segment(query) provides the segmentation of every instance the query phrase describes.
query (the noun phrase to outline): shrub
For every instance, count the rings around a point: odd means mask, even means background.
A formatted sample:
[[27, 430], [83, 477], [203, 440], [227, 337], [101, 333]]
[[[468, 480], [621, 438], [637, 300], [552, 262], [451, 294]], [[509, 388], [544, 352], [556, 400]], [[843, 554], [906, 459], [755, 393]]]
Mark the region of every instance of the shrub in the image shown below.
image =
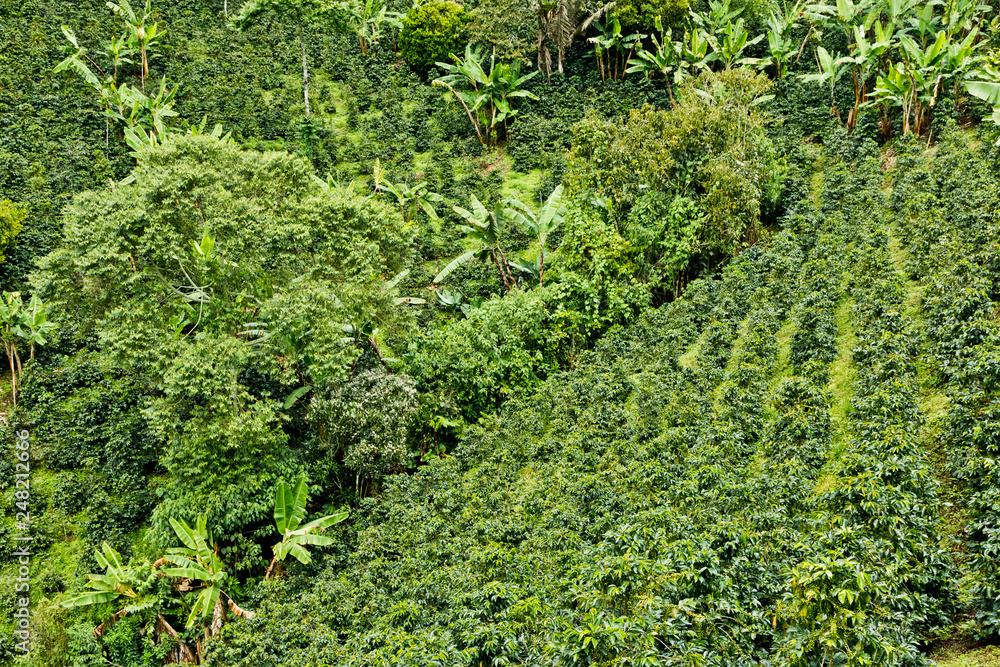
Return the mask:
[[424, 72], [433, 67], [436, 62], [442, 61], [447, 62], [451, 54], [460, 52], [466, 39], [466, 27], [471, 18], [460, 5], [449, 0], [428, 2], [410, 11], [405, 18], [399, 37], [399, 50], [404, 59], [416, 70]]
[[332, 383], [325, 391], [321, 391], [311, 404], [311, 420], [319, 433], [322, 445], [336, 455], [343, 452], [345, 465], [369, 477], [379, 477], [404, 463], [407, 451], [406, 446], [408, 426], [417, 407], [416, 391], [412, 380], [404, 374], [389, 374], [381, 368], [371, 368], [357, 373], [348, 383]]

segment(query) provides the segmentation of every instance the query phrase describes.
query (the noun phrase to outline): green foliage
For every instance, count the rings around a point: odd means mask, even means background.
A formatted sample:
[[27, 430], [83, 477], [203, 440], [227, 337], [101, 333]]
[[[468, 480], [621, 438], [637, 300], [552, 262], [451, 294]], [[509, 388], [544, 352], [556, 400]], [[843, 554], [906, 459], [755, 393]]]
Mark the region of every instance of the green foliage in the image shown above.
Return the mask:
[[348, 514], [346, 510], [302, 524], [305, 514], [308, 497], [307, 480], [303, 474], [298, 479], [294, 488], [282, 480], [275, 488], [274, 520], [278, 532], [283, 539], [273, 547], [274, 557], [272, 564], [282, 561], [289, 553], [303, 564], [311, 563], [311, 556], [305, 547], [310, 544], [319, 546], [333, 544], [335, 540], [327, 536], [317, 534], [313, 531], [321, 531], [344, 520]]
[[513, 290], [516, 286], [507, 258], [500, 246], [503, 228], [507, 215], [501, 207], [492, 212], [488, 211], [475, 195], [471, 195], [472, 212], [456, 205], [453, 209], [469, 224], [460, 227], [478, 247], [466, 252], [449, 262], [434, 278], [434, 282], [440, 282], [461, 265], [475, 259], [483, 262], [489, 260], [494, 263], [507, 290]]
[[611, 15], [620, 20], [622, 25], [627, 28], [638, 29], [650, 29], [659, 20], [668, 26], [674, 26], [681, 22], [688, 14], [691, 4], [688, 0], [616, 0], [614, 7], [611, 11]]
[[317, 388], [317, 392], [310, 405], [309, 421], [320, 435], [320, 447], [329, 454], [343, 456], [344, 464], [351, 469], [370, 478], [379, 478], [406, 465], [408, 461], [407, 437], [409, 426], [417, 407], [417, 395], [411, 379], [402, 374], [388, 374], [381, 367], [358, 371], [348, 382], [332, 382]]
[[195, 582], [199, 582], [202, 587], [193, 604], [185, 626], [190, 627], [199, 619], [206, 620], [215, 610], [222, 592], [221, 586], [227, 577], [226, 569], [218, 556], [217, 547], [213, 542], [204, 517], [199, 517], [194, 528], [182, 520], [170, 518], [170, 524], [175, 534], [184, 546], [168, 549], [163, 559], [176, 567], [163, 567], [162, 572], [168, 576], [189, 579]]
[[388, 10], [387, 4], [382, 0], [364, 0], [363, 4], [359, 1], [351, 4], [348, 22], [357, 35], [361, 52], [367, 55], [373, 46], [377, 46], [384, 32], [389, 28], [402, 29], [402, 24], [400, 20], [402, 14]]
[[528, 387], [551, 373], [571, 365], [583, 344], [578, 313], [565, 307], [566, 290], [558, 284], [550, 284], [541, 289], [528, 292], [516, 290], [501, 298], [494, 298], [468, 310], [465, 318], [428, 331], [425, 338], [410, 346], [410, 370], [420, 390], [439, 397], [446, 404], [459, 405], [466, 420], [475, 421], [480, 414], [495, 411], [509, 395], [521, 387]]
[[721, 73], [704, 75], [683, 87], [679, 105], [667, 112], [646, 108], [632, 112], [623, 123], [588, 119], [574, 129], [574, 146], [566, 179], [568, 195], [581, 206], [596, 209], [607, 222], [608, 230], [630, 243], [627, 251], [640, 256], [639, 273], [654, 290], [674, 287], [674, 282], [691, 257], [716, 253], [732, 254], [760, 236], [762, 211], [770, 207], [776, 186], [776, 165], [772, 147], [762, 128], [766, 119], [754, 102], [770, 87], [765, 78], [738, 69]]
[[125, 569], [122, 563], [120, 554], [104, 542], [101, 550], [95, 552], [95, 558], [98, 564], [106, 571], [104, 575], [88, 575], [88, 586], [94, 590], [64, 601], [62, 606], [69, 607], [86, 606], [114, 601], [123, 596], [130, 598], [138, 597], [135, 588], [141, 586], [142, 582], [135, 579], [134, 575]]
[[[249, 523], [261, 527], [270, 507], [260, 494], [296, 470], [282, 411], [283, 399], [296, 387], [345, 377], [361, 353], [354, 340], [343, 338], [347, 322], [378, 322], [390, 333], [406, 322], [381, 275], [397, 273], [410, 239], [397, 215], [378, 202], [323, 187], [305, 162], [286, 155], [245, 153], [229, 143], [206, 135], [170, 138], [163, 146], [142, 152], [133, 183], [80, 197], [67, 220], [64, 249], [48, 259], [37, 278], [37, 294], [58, 296], [52, 310], [62, 322], [77, 321], [71, 330], [82, 342], [93, 336], [102, 342], [100, 354], [139, 372], [155, 388], [141, 402], [152, 436], [164, 446], [160, 462], [168, 473], [153, 519], [155, 542], [164, 547], [172, 532], [167, 519], [203, 514], [210, 519], [238, 568], [255, 567], [261, 547], [242, 534]], [[82, 312], [89, 313], [86, 321], [72, 319]]]
[[530, 0], [501, 0], [496, 2], [466, 3], [471, 19], [468, 29], [470, 39], [474, 44], [488, 45], [495, 49], [499, 59], [503, 61], [526, 60], [533, 51], [536, 37], [535, 23]]
[[530, 234], [536, 238], [539, 244], [539, 251], [537, 277], [540, 288], [544, 282], [545, 247], [549, 236], [557, 230], [564, 221], [566, 214], [566, 208], [562, 201], [563, 186], [559, 185], [555, 188], [546, 201], [542, 204], [540, 212], [537, 216], [527, 205], [518, 200], [509, 201], [511, 208], [505, 210], [505, 214], [519, 224]]
[[[772, 7], [714, 0], [705, 6], [477, 3], [445, 12], [459, 38], [440, 59], [447, 104], [391, 51], [400, 4], [254, 2], [228, 23], [227, 8], [185, 0], [157, 9], [115, 5], [126, 27], [102, 9], [55, 0], [0, 10], [0, 192], [30, 214], [1, 271], [6, 288], [26, 296], [4, 300], [10, 341], [46, 343], [25, 369], [10, 427], [31, 429], [33, 524], [40, 565], [31, 664], [456, 664], [922, 665], [922, 649], [961, 620], [983, 637], [995, 637], [997, 622], [995, 427], [996, 159], [991, 131], [950, 133], [947, 116], [978, 120], [985, 105], [962, 97], [962, 87], [991, 99], [991, 70], [980, 64], [990, 34], [978, 2]], [[59, 601], [81, 601], [73, 571], [105, 570], [105, 592], [134, 590], [131, 613], [97, 597], [70, 618]], [[59, 25], [79, 28], [67, 70], [111, 74], [106, 102], [57, 73]], [[894, 127], [945, 138], [933, 157], [908, 140], [882, 155], [865, 138]], [[301, 562], [276, 581], [261, 582], [288, 553]], [[962, 526], [954, 546], [937, 534], [940, 517]], [[928, 395], [945, 406], [939, 423], [922, 421]], [[223, 587], [254, 602], [257, 616], [226, 600]], [[426, 22], [412, 27], [438, 46], [446, 35]], [[180, 539], [166, 567], [144, 566]], [[550, 74], [556, 54], [560, 77], [523, 75], [522, 64]], [[306, 475], [318, 518], [306, 523]], [[155, 128], [157, 104], [178, 113]], [[829, 128], [830, 109], [855, 133]], [[333, 526], [345, 502], [355, 521]], [[781, 79], [773, 88], [748, 65]]]
[[417, 71], [427, 71], [440, 61], [448, 61], [453, 53], [459, 53], [467, 41], [467, 27], [472, 18], [461, 5], [450, 0], [430, 0], [414, 7], [408, 12], [403, 20], [398, 40], [400, 55]]
[[[1000, 579], [996, 556], [999, 540], [996, 532], [998, 487], [994, 466], [997, 426], [995, 405], [998, 387], [996, 368], [997, 333], [993, 317], [998, 291], [995, 277], [997, 216], [991, 201], [1000, 187], [996, 174], [994, 150], [978, 146], [971, 151], [964, 136], [954, 131], [946, 136], [934, 160], [925, 160], [914, 150], [904, 154], [897, 167], [900, 186], [893, 194], [893, 203], [911, 260], [908, 269], [929, 285], [925, 300], [928, 360], [949, 391], [949, 405], [942, 432], [948, 459], [948, 469], [957, 483], [967, 514], [964, 530], [970, 611], [976, 616], [976, 635], [994, 638], [1000, 633], [1000, 614], [995, 601]], [[925, 217], [930, 224], [917, 224]]]
[[468, 44], [463, 58], [456, 58], [455, 65], [437, 61], [437, 65], [449, 73], [432, 81], [433, 85], [444, 87], [460, 102], [475, 130], [478, 139], [487, 147], [505, 144], [508, 138], [509, 125], [518, 114], [513, 101], [518, 98], [538, 99], [535, 95], [521, 87], [538, 73], [532, 72], [522, 76], [520, 60], [509, 64], [496, 62], [495, 55], [491, 57], [488, 71], [484, 66], [484, 54]]
[[0, 199], [0, 263], [4, 260], [4, 250], [13, 245], [17, 236], [23, 228], [23, 223], [27, 216], [27, 210], [8, 199]]
[[[143, 12], [137, 14], [126, 0], [121, 0], [121, 4], [107, 2], [109, 9], [122, 18], [127, 30], [117, 41], [113, 38], [104, 48], [112, 57], [113, 71], [109, 74], [98, 68], [101, 77], [91, 71], [88, 62], [97, 67], [85, 48], [80, 46], [74, 33], [67, 26], [62, 26], [63, 34], [74, 50], [54, 68], [54, 72], [72, 70], [82, 77], [87, 84], [97, 92], [108, 122], [123, 123], [127, 135], [147, 137], [151, 135], [150, 140], [162, 139], [167, 131], [164, 120], [178, 115], [172, 108], [178, 87], [168, 90], [165, 76], [161, 80], [158, 93], [152, 96], [145, 94], [145, 82], [149, 74], [149, 64], [152, 49], [162, 37], [164, 30], [157, 31], [157, 23], [149, 24], [152, 14], [148, 0]], [[140, 83], [138, 87], [119, 80], [119, 65], [138, 64]]]

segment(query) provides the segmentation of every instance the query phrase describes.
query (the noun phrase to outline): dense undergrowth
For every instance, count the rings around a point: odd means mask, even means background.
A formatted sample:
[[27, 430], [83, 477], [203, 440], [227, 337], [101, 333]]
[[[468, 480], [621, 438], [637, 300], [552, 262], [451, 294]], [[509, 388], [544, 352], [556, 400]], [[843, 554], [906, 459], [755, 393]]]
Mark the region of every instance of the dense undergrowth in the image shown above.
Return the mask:
[[[37, 667], [143, 666], [183, 662], [213, 665], [682, 665], [687, 667], [929, 665], [943, 646], [985, 666], [1000, 634], [1000, 330], [995, 322], [1000, 291], [1000, 154], [986, 106], [966, 96], [962, 77], [989, 78], [997, 66], [995, 4], [872, 5], [876, 24], [900, 31], [870, 63], [858, 45], [873, 28], [857, 5], [782, 8], [766, 2], [678, 2], [576, 7], [572, 39], [541, 3], [367, 3], [359, 27], [306, 19], [312, 5], [183, 1], [149, 10], [169, 31], [149, 49], [149, 75], [101, 50], [122, 26], [104, 2], [0, 2], [0, 325], [14, 385], [2, 398], [5, 438], [25, 429], [31, 437], [30, 495], [16, 484], [13, 455], [0, 460], [5, 516], [0, 525], [0, 662]], [[113, 116], [77, 71], [54, 71], [69, 53], [63, 25], [85, 46], [93, 68], [116, 68], [100, 95], [178, 85], [168, 126]], [[31, 498], [30, 652], [23, 656], [14, 627], [20, 506]], [[916, 61], [904, 37], [920, 47], [934, 90], [886, 93]], [[462, 79], [477, 57], [490, 90], [508, 89], [474, 112]], [[298, 520], [342, 515], [304, 531], [292, 558], [277, 558]], [[302, 498], [279, 500], [301, 478]]]

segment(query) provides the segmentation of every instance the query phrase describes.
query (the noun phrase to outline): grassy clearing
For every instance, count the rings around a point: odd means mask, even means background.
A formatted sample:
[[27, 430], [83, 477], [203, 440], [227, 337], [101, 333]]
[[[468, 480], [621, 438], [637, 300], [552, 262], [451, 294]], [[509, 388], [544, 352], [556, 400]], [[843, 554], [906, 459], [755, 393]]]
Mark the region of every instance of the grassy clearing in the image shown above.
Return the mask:
[[958, 643], [947, 647], [943, 647], [931, 653], [930, 657], [940, 667], [1000, 667], [1000, 646], [990, 646], [975, 648], [963, 643]]
[[831, 415], [833, 430], [833, 442], [830, 459], [835, 462], [841, 458], [846, 447], [846, 434], [848, 417], [852, 409], [851, 400], [855, 394], [855, 384], [857, 380], [857, 370], [853, 363], [852, 350], [856, 343], [856, 334], [853, 318], [854, 300], [847, 300], [839, 305], [835, 314], [835, 320], [838, 331], [837, 339], [838, 357], [830, 365], [830, 380], [828, 388], [832, 396]]
[[506, 172], [502, 189], [502, 193], [505, 198], [514, 198], [531, 204], [534, 209], [540, 208], [537, 198], [544, 174], [542, 169], [534, 169], [527, 173], [523, 173], [511, 170]]
[[[952, 550], [956, 559], [961, 559], [963, 551], [962, 545], [967, 518], [961, 495], [949, 471], [947, 457], [941, 438], [942, 421], [946, 416], [949, 405], [948, 397], [939, 385], [936, 370], [925, 355], [919, 355], [916, 361], [917, 376], [920, 386], [920, 410], [924, 417], [924, 424], [919, 435], [928, 457], [936, 472], [936, 476], [941, 485], [939, 489], [939, 497], [943, 504], [941, 508], [939, 529], [945, 542], [944, 547]], [[923, 333], [925, 326], [921, 310], [925, 286], [917, 281], [910, 279], [906, 272], [907, 252], [897, 235], [890, 228], [889, 247], [891, 257], [897, 272], [901, 275], [906, 293], [904, 314], [918, 332]]]
[[794, 372], [790, 357], [791, 353], [791, 342], [792, 336], [795, 330], [795, 322], [789, 318], [782, 326], [776, 334], [778, 346], [778, 356], [774, 368], [771, 384], [772, 388], [777, 386], [781, 380], [792, 376]]
[[[940, 502], [938, 528], [942, 542], [941, 547], [951, 552], [952, 558], [959, 564], [965, 557], [965, 529], [969, 521], [961, 491], [950, 473], [947, 454], [941, 435], [943, 423], [949, 409], [949, 399], [941, 387], [937, 369], [925, 354], [919, 354], [915, 362], [920, 391], [919, 408], [924, 420], [919, 437], [939, 484], [938, 495]], [[975, 642], [963, 638], [944, 642], [931, 652], [929, 657], [942, 667], [1000, 667], [1000, 646], [982, 647]], [[889, 231], [889, 250], [894, 265], [902, 280], [906, 292], [904, 314], [922, 338], [926, 327], [922, 312], [924, 285], [910, 277], [906, 269], [908, 252], [890, 226]], [[963, 591], [968, 584], [963, 580], [958, 584]]]
[[703, 344], [706, 332], [703, 332], [678, 359], [678, 363], [681, 368], [691, 369], [696, 366], [698, 357]]
[[[747, 332], [749, 325], [749, 317], [739, 323], [731, 349], [730, 354], [725, 366], [723, 376], [727, 377], [736, 369], [740, 362], [744, 360], [746, 343]], [[721, 384], [713, 391], [713, 404], [716, 415], [722, 410], [723, 406], [721, 402], [723, 393], [723, 385]]]
[[857, 370], [853, 363], [852, 350], [856, 343], [856, 331], [853, 320], [853, 308], [855, 303], [851, 298], [839, 304], [834, 316], [837, 327], [837, 341], [838, 357], [829, 365], [830, 379], [827, 389], [831, 397], [832, 441], [826, 464], [818, 477], [815, 489], [817, 495], [835, 487], [838, 480], [837, 466], [848, 448], [848, 419], [852, 409], [851, 401], [855, 394], [855, 387], [857, 380]]

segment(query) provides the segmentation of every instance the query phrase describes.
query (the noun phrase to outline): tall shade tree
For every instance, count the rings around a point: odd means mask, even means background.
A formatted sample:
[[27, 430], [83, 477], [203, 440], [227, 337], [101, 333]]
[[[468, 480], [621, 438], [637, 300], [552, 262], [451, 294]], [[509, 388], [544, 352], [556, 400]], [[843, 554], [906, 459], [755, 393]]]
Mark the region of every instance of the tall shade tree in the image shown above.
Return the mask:
[[337, 31], [349, 30], [350, 14], [343, 5], [323, 0], [248, 0], [240, 9], [233, 22], [237, 29], [244, 30], [257, 23], [266, 12], [273, 12], [281, 16], [291, 17], [295, 21], [301, 54], [304, 106], [306, 115], [311, 115], [308, 86], [309, 82], [306, 48], [302, 27], [308, 23], [321, 23]]
[[[373, 323], [389, 337], [404, 332], [407, 314], [395, 304], [388, 278], [399, 274], [410, 255], [410, 239], [397, 210], [377, 199], [325, 186], [306, 160], [283, 153], [251, 153], [209, 135], [187, 136], [172, 134], [162, 146], [141, 149], [132, 182], [81, 195], [66, 209], [63, 246], [43, 261], [32, 288], [47, 305], [56, 324], [75, 323], [66, 336], [92, 336], [102, 342], [92, 358], [134, 368], [157, 389], [148, 411], [151, 432], [165, 445], [159, 459], [167, 472], [161, 501], [153, 511], [150, 541], [165, 548], [175, 539], [169, 518], [205, 514], [221, 544], [240, 553], [225, 555], [235, 562], [257, 556], [259, 548], [242, 538], [246, 524], [269, 513], [275, 481], [291, 475], [281, 399], [298, 387], [345, 378], [362, 353], [353, 340], [344, 341], [345, 322]], [[264, 399], [255, 391], [255, 369], [264, 369], [275, 393]]]

